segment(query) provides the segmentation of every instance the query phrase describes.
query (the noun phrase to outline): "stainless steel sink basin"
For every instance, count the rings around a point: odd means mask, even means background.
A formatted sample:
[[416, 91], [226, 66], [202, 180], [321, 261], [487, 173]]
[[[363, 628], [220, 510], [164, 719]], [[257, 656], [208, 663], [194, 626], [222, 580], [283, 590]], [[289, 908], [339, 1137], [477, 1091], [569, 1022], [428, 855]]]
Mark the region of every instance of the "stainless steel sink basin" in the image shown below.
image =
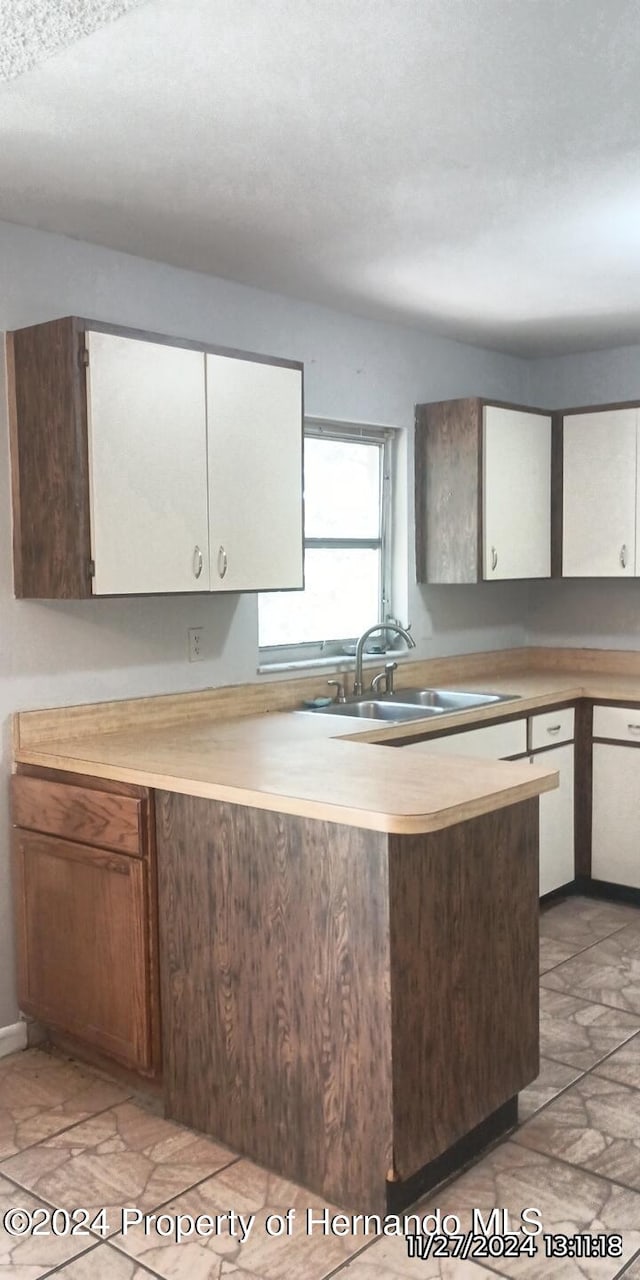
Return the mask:
[[506, 695], [433, 689], [400, 689], [395, 695], [387, 695], [407, 704], [414, 704], [427, 708], [433, 708], [446, 712], [451, 712], [485, 706], [515, 699], [520, 695]]
[[516, 699], [520, 695], [511, 695], [427, 689], [401, 689], [393, 694], [382, 694], [375, 698], [358, 698], [342, 703], [332, 703], [316, 710], [321, 713], [358, 718], [374, 719], [389, 722], [409, 721], [491, 705]]
[[314, 713], [321, 713], [350, 717], [372, 719], [392, 722], [423, 719], [432, 716], [442, 714], [443, 708], [433, 706], [429, 707], [401, 702], [399, 698], [394, 695], [387, 698], [373, 699], [360, 699], [340, 704], [334, 703], [318, 709]]

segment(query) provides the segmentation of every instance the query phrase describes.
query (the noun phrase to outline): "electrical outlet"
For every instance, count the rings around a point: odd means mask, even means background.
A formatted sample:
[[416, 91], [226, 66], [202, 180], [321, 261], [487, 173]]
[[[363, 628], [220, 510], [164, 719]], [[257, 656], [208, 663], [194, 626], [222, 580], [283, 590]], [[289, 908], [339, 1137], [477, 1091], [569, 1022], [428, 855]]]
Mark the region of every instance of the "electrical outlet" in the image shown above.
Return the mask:
[[190, 663], [204, 660], [204, 648], [203, 643], [204, 627], [194, 627], [188, 629], [188, 653]]

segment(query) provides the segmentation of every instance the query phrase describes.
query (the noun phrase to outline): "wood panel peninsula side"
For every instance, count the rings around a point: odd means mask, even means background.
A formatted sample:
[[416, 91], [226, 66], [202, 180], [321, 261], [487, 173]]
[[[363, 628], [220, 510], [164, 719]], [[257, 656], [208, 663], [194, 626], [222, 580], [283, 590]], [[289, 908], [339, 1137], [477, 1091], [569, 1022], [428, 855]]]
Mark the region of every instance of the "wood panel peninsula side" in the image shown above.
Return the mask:
[[517, 1121], [517, 1094], [538, 1074], [538, 801], [532, 799], [425, 835], [397, 835], [161, 791], [156, 798], [165, 1099], [168, 1116], [213, 1135], [234, 1149], [343, 1206], [373, 1213], [403, 1207]]

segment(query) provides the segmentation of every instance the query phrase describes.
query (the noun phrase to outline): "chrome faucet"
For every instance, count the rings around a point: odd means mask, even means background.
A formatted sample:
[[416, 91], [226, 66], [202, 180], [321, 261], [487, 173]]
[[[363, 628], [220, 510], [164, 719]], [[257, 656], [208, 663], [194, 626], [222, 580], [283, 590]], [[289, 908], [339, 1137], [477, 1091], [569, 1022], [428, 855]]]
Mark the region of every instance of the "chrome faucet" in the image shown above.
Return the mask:
[[356, 647], [353, 695], [360, 696], [363, 692], [363, 685], [362, 674], [364, 647], [370, 636], [379, 631], [391, 632], [402, 637], [410, 649], [415, 647], [415, 642], [408, 630], [395, 623], [374, 624], [359, 637]]

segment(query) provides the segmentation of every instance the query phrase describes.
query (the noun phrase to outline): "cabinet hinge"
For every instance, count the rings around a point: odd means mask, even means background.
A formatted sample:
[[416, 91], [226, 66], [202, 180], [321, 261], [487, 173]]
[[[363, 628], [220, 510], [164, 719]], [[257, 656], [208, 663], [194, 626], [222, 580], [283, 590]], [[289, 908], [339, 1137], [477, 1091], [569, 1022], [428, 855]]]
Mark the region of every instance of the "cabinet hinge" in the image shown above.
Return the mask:
[[89, 367], [89, 352], [86, 346], [82, 345], [80, 349], [79, 358], [79, 362], [81, 367]]
[[94, 579], [95, 575], [95, 562], [92, 558], [89, 561], [89, 577]]

